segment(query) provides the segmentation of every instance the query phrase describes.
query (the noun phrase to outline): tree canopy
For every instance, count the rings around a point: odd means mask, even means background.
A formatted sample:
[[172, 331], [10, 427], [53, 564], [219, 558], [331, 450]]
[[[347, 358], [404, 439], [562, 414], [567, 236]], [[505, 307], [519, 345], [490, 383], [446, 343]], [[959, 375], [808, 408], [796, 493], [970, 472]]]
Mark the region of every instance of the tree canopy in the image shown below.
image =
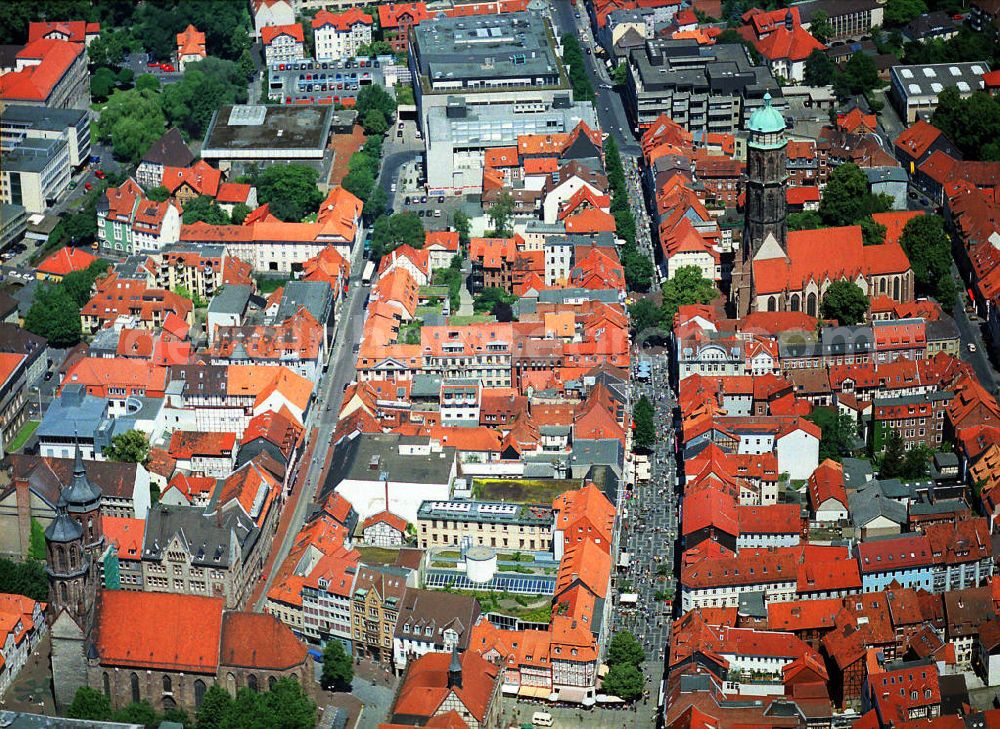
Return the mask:
[[183, 208], [183, 223], [189, 225], [200, 221], [212, 225], [225, 225], [231, 222], [229, 215], [217, 204], [214, 198], [202, 195], [195, 198], [186, 203]]
[[845, 163], [834, 169], [830, 174], [819, 207], [819, 216], [826, 225], [833, 226], [860, 225], [863, 219], [875, 213], [885, 212], [891, 209], [891, 199], [884, 195], [876, 195], [869, 192], [867, 177], [858, 166], [852, 163]]
[[25, 318], [24, 326], [26, 330], [45, 338], [50, 346], [57, 348], [71, 347], [80, 341], [82, 329], [79, 307], [65, 288], [61, 286], [46, 285], [39, 288], [32, 304]]
[[97, 135], [100, 141], [111, 144], [115, 157], [130, 163], [137, 163], [148, 149], [163, 133], [165, 121], [157, 93], [150, 90], [131, 89], [126, 91], [118, 91], [111, 95], [96, 124]]
[[922, 14], [928, 12], [927, 4], [922, 0], [888, 0], [884, 6], [883, 17], [883, 22], [885, 26], [898, 26], [905, 25]]
[[713, 282], [703, 277], [698, 266], [685, 266], [678, 269], [672, 278], [663, 283], [662, 319], [666, 322], [672, 322], [675, 314], [680, 306], [694, 304], [707, 304], [714, 300], [719, 294]]
[[834, 88], [839, 97], [844, 98], [855, 95], [866, 94], [879, 87], [881, 83], [876, 65], [871, 57], [859, 51], [854, 53], [845, 64], [842, 72], [838, 73], [834, 79]]
[[353, 676], [353, 665], [351, 657], [345, 650], [342, 644], [337, 639], [329, 639], [323, 650], [323, 659], [321, 679], [321, 685], [326, 690], [350, 691]]
[[257, 175], [255, 180], [259, 202], [269, 204], [272, 214], [284, 221], [298, 222], [311, 213], [315, 213], [323, 200], [323, 196], [318, 187], [318, 173], [314, 168], [303, 164], [282, 164], [270, 166]]
[[1000, 161], [1000, 100], [983, 91], [978, 91], [964, 100], [955, 87], [947, 87], [939, 94], [938, 103], [932, 118], [932, 123], [941, 130], [943, 134], [959, 148], [965, 159], [992, 161]]
[[113, 436], [111, 444], [103, 449], [102, 453], [106, 460], [114, 462], [139, 463], [145, 463], [149, 457], [149, 442], [147, 437], [143, 432], [133, 429]]
[[580, 102], [593, 101], [596, 97], [592, 84], [586, 70], [583, 50], [576, 35], [571, 33], [567, 33], [562, 36], [563, 52], [563, 62], [568, 68], [569, 79], [573, 90], [574, 100]]
[[837, 70], [836, 66], [826, 53], [818, 49], [814, 49], [806, 59], [804, 67], [804, 80], [807, 85], [812, 86], [826, 86], [832, 84], [837, 74]]
[[17, 562], [4, 558], [0, 558], [0, 592], [24, 595], [34, 600], [48, 602], [48, 580], [44, 563], [33, 560], [22, 562]]
[[517, 299], [517, 297], [498, 287], [486, 287], [474, 298], [474, 311], [477, 313], [483, 313], [487, 312], [495, 314], [498, 307], [505, 306], [510, 307]]
[[381, 86], [373, 84], [361, 88], [356, 99], [355, 108], [360, 119], [366, 120], [370, 111], [377, 111], [381, 113], [385, 122], [386, 128], [393, 123], [395, 116], [397, 103], [395, 98]]
[[106, 261], [98, 259], [90, 264], [86, 269], [69, 273], [62, 280], [59, 285], [67, 291], [78, 307], [82, 307], [90, 300], [95, 282], [107, 273], [109, 265]]
[[163, 113], [170, 125], [176, 127], [188, 138], [199, 139], [203, 137], [214, 113], [223, 105], [247, 103], [247, 89], [244, 70], [235, 62], [209, 56], [204, 60], [188, 65], [180, 81], [167, 85], [161, 93]]
[[[642, 395], [636, 403], [633, 410], [633, 418], [635, 425], [632, 444], [634, 451], [649, 452], [656, 443], [655, 412], [653, 405], [646, 396]], [[608, 661], [611, 663], [612, 650], [617, 650], [615, 654], [620, 661], [632, 646], [628, 641], [628, 637], [632, 639], [639, 651], [640, 658], [635, 662], [641, 662], [641, 647], [630, 633], [624, 633], [616, 634], [615, 638], [621, 637], [616, 644], [613, 638], [609, 653]]]
[[604, 693], [616, 696], [626, 701], [634, 701], [642, 696], [644, 683], [642, 674], [636, 666], [622, 662], [611, 667], [603, 680], [602, 689]]
[[819, 460], [832, 459], [839, 462], [843, 457], [849, 456], [853, 453], [856, 437], [856, 426], [852, 417], [833, 408], [823, 407], [817, 407], [806, 417], [821, 429], [821, 438], [819, 446]]
[[377, 218], [372, 230], [372, 252], [375, 259], [387, 254], [400, 245], [407, 244], [415, 248], [422, 248], [425, 240], [425, 232], [421, 218], [412, 212], [403, 212]]
[[855, 325], [863, 320], [868, 308], [868, 298], [857, 284], [851, 281], [841, 279], [833, 282], [828, 288], [824, 296], [821, 309], [824, 318], [837, 320], [840, 325]]
[[488, 208], [487, 213], [492, 225], [492, 235], [495, 237], [508, 237], [512, 235], [511, 220], [514, 210], [514, 202], [511, 194], [507, 191], [503, 189], [498, 196], [495, 202]]
[[957, 294], [957, 287], [952, 272], [952, 258], [949, 238], [945, 231], [942, 218], [937, 215], [926, 214], [917, 216], [908, 221], [903, 230], [900, 241], [912, 267], [918, 293], [933, 295], [945, 309], [950, 309], [954, 304]]

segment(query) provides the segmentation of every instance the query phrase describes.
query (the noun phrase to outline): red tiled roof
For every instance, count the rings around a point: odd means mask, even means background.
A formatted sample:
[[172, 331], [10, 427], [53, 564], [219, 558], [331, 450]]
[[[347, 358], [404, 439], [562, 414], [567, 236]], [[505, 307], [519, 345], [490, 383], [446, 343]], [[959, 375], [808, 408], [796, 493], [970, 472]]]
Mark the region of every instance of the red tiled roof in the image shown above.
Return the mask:
[[796, 24], [791, 31], [783, 25], [779, 26], [765, 37], [757, 40], [754, 44], [758, 52], [768, 60], [787, 59], [793, 61], [803, 61], [815, 50], [823, 50], [827, 47], [821, 43], [802, 27]]
[[269, 614], [241, 612], [227, 612], [223, 618], [220, 653], [220, 663], [226, 666], [243, 667], [254, 669], [279, 671], [292, 669], [303, 664], [307, 660], [308, 648], [292, 633], [291, 629]]
[[261, 28], [261, 38], [264, 45], [269, 45], [277, 38], [284, 35], [289, 36], [299, 42], [304, 42], [304, 32], [300, 23], [295, 24], [268, 26]]
[[384, 523], [395, 530], [405, 534], [406, 532], [407, 521], [403, 518], [386, 510], [383, 510], [366, 518], [361, 526], [363, 530], [380, 523]]
[[825, 501], [832, 499], [847, 508], [848, 500], [844, 483], [843, 468], [840, 463], [827, 458], [816, 468], [808, 480], [808, 486], [811, 505], [815, 512]]
[[414, 3], [391, 3], [378, 5], [379, 24], [382, 29], [395, 29], [405, 24], [415, 25], [434, 16], [428, 9], [424, 2], [416, 2]]
[[340, 32], [348, 32], [355, 24], [373, 25], [373, 18], [365, 13], [360, 8], [352, 7], [342, 12], [332, 13], [324, 8], [319, 10], [313, 19], [311, 24], [313, 29], [319, 29], [328, 25]]
[[195, 456], [220, 457], [231, 455], [236, 444], [236, 434], [231, 432], [173, 431], [168, 451], [174, 459], [190, 459]]
[[452, 692], [481, 725], [484, 721], [500, 669], [472, 650], [463, 653], [459, 658], [462, 668], [462, 687], [448, 688], [448, 668], [452, 657], [450, 653], [437, 652], [429, 653], [418, 658], [410, 664], [403, 683], [398, 692], [391, 714], [415, 717], [433, 717]]
[[176, 35], [177, 49], [178, 57], [189, 56], [189, 55], [206, 56], [206, 46], [205, 33], [198, 31], [193, 24], [189, 24], [183, 32]]
[[[139, 592], [122, 590], [103, 590], [100, 596], [95, 643], [102, 665], [216, 675], [218, 669], [224, 600], [220, 598], [164, 593]], [[268, 647], [256, 637], [246, 645]]]
[[38, 265], [37, 271], [51, 275], [64, 276], [72, 272], [84, 270], [98, 258], [81, 248], [64, 247], [49, 256]]
[[72, 21], [30, 22], [28, 36], [29, 43], [39, 39], [46, 38], [51, 35], [67, 35], [66, 42], [85, 43], [87, 36], [96, 35], [100, 33], [102, 26], [98, 23], [77, 20]]
[[29, 65], [19, 71], [12, 71], [0, 76], [0, 100], [46, 101], [71, 67], [85, 51], [84, 44], [43, 38], [31, 42], [17, 53], [17, 60], [39, 60], [40, 63]]
[[895, 147], [911, 159], [920, 159], [941, 135], [940, 130], [922, 119], [917, 121], [899, 135], [895, 141]]

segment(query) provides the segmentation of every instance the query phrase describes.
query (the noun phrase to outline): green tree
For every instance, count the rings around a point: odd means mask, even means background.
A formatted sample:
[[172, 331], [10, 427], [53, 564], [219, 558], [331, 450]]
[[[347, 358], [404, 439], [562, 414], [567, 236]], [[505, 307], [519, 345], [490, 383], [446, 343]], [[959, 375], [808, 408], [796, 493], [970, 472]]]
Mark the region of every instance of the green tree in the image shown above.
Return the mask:
[[881, 458], [879, 473], [880, 478], [886, 479], [902, 477], [904, 472], [905, 450], [902, 438], [896, 430], [890, 429], [886, 434], [883, 445], [884, 449]]
[[244, 203], [236, 203], [233, 207], [231, 215], [230, 215], [232, 223], [241, 226], [247, 216], [251, 211], [249, 207]]
[[143, 700], [139, 702], [134, 702], [114, 712], [113, 720], [117, 722], [133, 724], [139, 724], [145, 726], [153, 726], [159, 723], [159, 718], [155, 710], [148, 701]]
[[112, 437], [111, 444], [103, 449], [103, 455], [106, 460], [114, 462], [136, 463], [141, 464], [146, 462], [149, 457], [149, 442], [147, 436], [140, 431], [132, 429]]
[[148, 149], [163, 133], [165, 121], [163, 112], [160, 107], [158, 94], [150, 90], [131, 89], [114, 93], [101, 113], [97, 125], [98, 138], [105, 143], [111, 142], [115, 157], [131, 163], [138, 162]]
[[787, 225], [789, 231], [807, 230], [813, 230], [826, 227], [818, 211], [804, 211], [796, 213], [789, 213], [787, 217]]
[[227, 213], [216, 203], [214, 198], [202, 195], [195, 198], [186, 203], [183, 208], [183, 223], [189, 225], [200, 221], [212, 225], [225, 225], [231, 222]]
[[501, 191], [496, 200], [489, 208], [487, 214], [491, 221], [492, 227], [492, 234], [496, 237], [508, 237], [512, 235], [511, 224], [511, 220], [514, 210], [514, 202], [513, 198], [507, 190]]
[[44, 561], [46, 558], [46, 544], [43, 527], [36, 519], [32, 517], [31, 522], [30, 544], [28, 552], [28, 557], [33, 560]]
[[87, 53], [90, 65], [98, 67], [104, 66], [117, 67], [124, 61], [125, 55], [129, 48], [129, 40], [127, 30], [114, 30], [102, 28], [101, 34], [87, 45]]
[[385, 214], [388, 203], [388, 197], [384, 189], [380, 186], [375, 185], [372, 189], [368, 198], [364, 203], [364, 213], [370, 219], [374, 219]]
[[365, 113], [362, 121], [362, 125], [366, 134], [380, 136], [385, 134], [388, 129], [388, 122], [382, 112], [377, 109], [371, 109]]
[[247, 88], [244, 70], [236, 63], [209, 56], [205, 59], [187, 66], [181, 80], [166, 86], [162, 93], [162, 110], [168, 122], [182, 131], [186, 137], [201, 139], [213, 115], [221, 106], [247, 102]]
[[263, 694], [266, 705], [276, 718], [280, 716], [280, 720], [270, 726], [279, 726], [283, 729], [313, 729], [316, 724], [316, 706], [296, 680], [289, 678], [280, 678], [267, 693]]
[[146, 197], [151, 200], [158, 202], [162, 202], [168, 200], [171, 194], [167, 188], [161, 185], [149, 189], [146, 193]]
[[596, 97], [593, 87], [587, 72], [582, 48], [576, 35], [571, 33], [567, 33], [562, 36], [563, 50], [563, 62], [568, 68], [569, 79], [573, 90], [574, 100], [580, 102], [593, 101]]
[[96, 101], [104, 101], [110, 96], [117, 82], [115, 73], [109, 68], [105, 67], [100, 67], [91, 75], [90, 82], [90, 91], [92, 99]]
[[147, 73], [139, 76], [135, 83], [135, 88], [140, 91], [146, 91], [158, 93], [161, 88], [160, 82], [156, 76]]
[[[645, 653], [638, 639], [630, 631], [622, 631], [614, 634], [609, 643], [606, 662], [610, 667], [621, 664], [639, 666], [645, 659]], [[652, 418], [653, 407], [646, 396], [640, 397], [640, 403], [645, 403], [644, 407], [649, 411]], [[640, 407], [637, 403], [636, 410]]]
[[878, 223], [869, 215], [858, 221], [862, 229], [863, 241], [864, 245], [877, 245], [885, 242], [887, 230], [885, 225]]
[[239, 58], [238, 65], [245, 78], [248, 82], [253, 79], [256, 73], [256, 67], [249, 49], [245, 49]]
[[636, 666], [629, 664], [617, 664], [610, 668], [603, 681], [603, 689], [604, 693], [619, 697], [626, 701], [632, 701], [641, 697], [644, 685], [642, 674]]
[[934, 295], [946, 310], [953, 306], [956, 292], [952, 275], [952, 259], [949, 239], [940, 216], [927, 214], [914, 217], [904, 227], [900, 241], [910, 261], [918, 292]]
[[821, 431], [821, 438], [819, 446], [819, 457], [820, 461], [830, 458], [837, 461], [852, 454], [857, 436], [856, 426], [853, 418], [849, 415], [839, 412], [835, 409], [826, 407], [816, 407], [807, 418], [818, 426]]
[[415, 104], [415, 100], [413, 88], [411, 85], [403, 84], [398, 84], [394, 87], [397, 104], [400, 105], [407, 105], [411, 106]]
[[93, 288], [97, 280], [105, 276], [109, 268], [109, 264], [105, 261], [100, 259], [91, 263], [87, 269], [72, 272], [64, 277], [60, 285], [70, 294], [77, 306], [81, 308], [91, 299]]
[[471, 229], [470, 220], [467, 214], [458, 209], [453, 216], [453, 226], [459, 235], [459, 243], [463, 250], [468, 247], [470, 240], [470, 235]]
[[493, 312], [500, 305], [511, 305], [516, 301], [516, 297], [497, 287], [486, 287], [474, 298], [474, 310], [476, 313]]
[[323, 200], [323, 196], [318, 187], [318, 174], [314, 168], [301, 164], [270, 165], [257, 178], [257, 188], [258, 198], [261, 203], [269, 203], [272, 214], [282, 220], [296, 222], [300, 221], [307, 215], [316, 211]]
[[376, 220], [372, 230], [372, 253], [374, 258], [379, 258], [387, 254], [400, 245], [407, 244], [415, 248], [422, 248], [425, 240], [425, 233], [421, 218], [411, 211], [381, 217]]
[[814, 14], [810, 23], [809, 33], [822, 43], [826, 44], [833, 33], [832, 25], [830, 24], [828, 14], [824, 11], [820, 10]]
[[97, 721], [111, 721], [113, 713], [109, 698], [99, 691], [87, 686], [82, 686], [76, 690], [73, 701], [67, 710], [67, 717], [74, 719]]
[[821, 309], [824, 319], [836, 319], [841, 325], [853, 325], [862, 321], [868, 309], [868, 298], [856, 283], [846, 280], [836, 280], [829, 286], [823, 298]]
[[912, 480], [921, 479], [927, 476], [930, 471], [931, 460], [933, 457], [933, 451], [925, 445], [919, 443], [907, 451], [903, 459], [901, 478]]
[[865, 94], [879, 87], [880, 81], [877, 68], [873, 60], [867, 55], [859, 51], [854, 53], [846, 63], [842, 72], [836, 76], [834, 83], [836, 94], [843, 99], [853, 95]]
[[329, 639], [323, 650], [323, 660], [321, 680], [322, 687], [326, 690], [349, 691], [353, 677], [353, 665], [351, 657], [345, 650], [342, 644], [337, 639]]
[[80, 341], [82, 330], [80, 310], [70, 294], [62, 286], [41, 286], [25, 318], [24, 326], [26, 330], [45, 338], [50, 346], [57, 348], [71, 347]]
[[883, 16], [883, 21], [886, 26], [898, 26], [905, 25], [920, 15], [929, 11], [927, 5], [923, 0], [888, 0], [884, 7]]
[[371, 195], [375, 186], [375, 176], [368, 168], [359, 168], [348, 172], [341, 182], [342, 187], [350, 192], [360, 199], [365, 204]]
[[947, 138], [955, 143], [966, 159], [975, 160], [1000, 161], [1000, 100], [982, 91], [978, 91], [965, 100], [961, 98], [957, 89], [949, 86], [941, 92], [932, 120]]
[[804, 72], [804, 80], [807, 85], [812, 86], [826, 86], [832, 84], [837, 72], [836, 66], [826, 53], [818, 49], [814, 49], [810, 54], [805, 61]]
[[[392, 45], [385, 41], [373, 41], [372, 43], [366, 44], [362, 44], [358, 49], [357, 56], [372, 57], [382, 55], [393, 55]], [[377, 18], [377, 13], [374, 14]]]
[[116, 82], [119, 87], [127, 87], [133, 85], [135, 76], [131, 68], [126, 67], [119, 70], [116, 76]]
[[654, 272], [654, 265], [651, 259], [633, 243], [626, 243], [622, 248], [622, 263], [627, 287], [632, 291], [645, 292], [649, 290], [652, 285]]
[[196, 716], [198, 729], [222, 729], [224, 721], [230, 712], [233, 705], [233, 700], [228, 691], [218, 684], [213, 684], [206, 691]]
[[663, 298], [661, 307], [662, 315], [661, 319], [665, 322], [672, 322], [679, 307], [683, 305], [700, 304], [707, 304], [714, 300], [719, 294], [712, 281], [703, 277], [698, 266], [685, 266], [678, 269], [673, 277], [664, 283], [662, 287]]
[[865, 200], [869, 193], [867, 179], [864, 173], [854, 163], [845, 163], [834, 169], [830, 174], [820, 202], [819, 211], [820, 216], [827, 225], [836, 226], [850, 225], [863, 216], [865, 211]]
[[660, 327], [661, 321], [661, 313], [659, 308], [651, 299], [645, 298], [638, 298], [629, 308], [629, 312], [633, 331], [637, 333]]
[[24, 595], [34, 600], [48, 602], [48, 579], [44, 563], [37, 561], [15, 562], [8, 559], [0, 558], [0, 592]]
[[625, 61], [621, 61], [614, 69], [611, 75], [613, 84], [617, 86], [624, 86], [628, 77], [628, 66]]
[[397, 103], [395, 98], [381, 86], [373, 84], [364, 87], [360, 90], [356, 99], [355, 108], [360, 119], [365, 119], [371, 110], [378, 110], [383, 114], [387, 129], [392, 122], [395, 116]]
[[[654, 447], [656, 441], [655, 412], [652, 404], [646, 396], [642, 395], [634, 407], [633, 416], [635, 426], [633, 436], [633, 451], [648, 452]], [[612, 661], [612, 649], [618, 661], [626, 654], [631, 646], [627, 638], [635, 639], [630, 633], [624, 632], [615, 635], [616, 640], [620, 636], [624, 636], [616, 644], [614, 638], [609, 649], [609, 665]], [[641, 662], [642, 656], [636, 663]], [[639, 646], [640, 657], [642, 652]]]

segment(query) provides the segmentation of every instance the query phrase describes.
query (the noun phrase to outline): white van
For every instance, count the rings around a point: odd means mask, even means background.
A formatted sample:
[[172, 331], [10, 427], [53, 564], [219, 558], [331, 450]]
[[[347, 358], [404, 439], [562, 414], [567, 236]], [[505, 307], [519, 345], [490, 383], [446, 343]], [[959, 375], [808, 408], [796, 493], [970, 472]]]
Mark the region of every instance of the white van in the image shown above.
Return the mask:
[[553, 723], [551, 714], [539, 711], [533, 713], [532, 720], [532, 725], [536, 727], [552, 727]]

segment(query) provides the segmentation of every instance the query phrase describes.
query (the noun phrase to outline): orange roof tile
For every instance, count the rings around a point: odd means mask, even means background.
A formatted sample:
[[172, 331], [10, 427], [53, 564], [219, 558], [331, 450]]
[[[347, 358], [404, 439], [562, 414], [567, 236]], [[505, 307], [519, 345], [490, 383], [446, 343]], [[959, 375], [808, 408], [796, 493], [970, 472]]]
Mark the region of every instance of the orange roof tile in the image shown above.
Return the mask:
[[205, 33], [199, 31], [190, 23], [183, 32], [176, 35], [177, 51], [178, 57], [194, 55], [206, 57], [205, 37]]
[[98, 258], [81, 248], [64, 247], [51, 254], [38, 265], [36, 270], [45, 274], [59, 276], [64, 276], [70, 273], [87, 269]]
[[221, 663], [228, 666], [277, 671], [288, 670], [302, 665], [307, 659], [308, 649], [287, 626], [268, 614], [241, 612], [227, 612], [223, 618], [219, 651]]
[[85, 51], [84, 44], [42, 38], [31, 42], [16, 54], [18, 60], [39, 60], [38, 64], [31, 64], [19, 71], [12, 71], [0, 76], [0, 100], [25, 101], [45, 101], [49, 99], [56, 87]]
[[299, 42], [304, 42], [304, 32], [301, 24], [295, 22], [295, 24], [268, 26], [261, 28], [261, 37], [262, 41], [265, 46], [269, 45], [277, 38], [281, 36], [288, 36]]
[[373, 25], [373, 18], [359, 8], [353, 7], [342, 12], [332, 13], [324, 8], [319, 10], [314, 17], [311, 23], [312, 29], [319, 29], [329, 25], [333, 27], [339, 32], [349, 32], [356, 24]]

